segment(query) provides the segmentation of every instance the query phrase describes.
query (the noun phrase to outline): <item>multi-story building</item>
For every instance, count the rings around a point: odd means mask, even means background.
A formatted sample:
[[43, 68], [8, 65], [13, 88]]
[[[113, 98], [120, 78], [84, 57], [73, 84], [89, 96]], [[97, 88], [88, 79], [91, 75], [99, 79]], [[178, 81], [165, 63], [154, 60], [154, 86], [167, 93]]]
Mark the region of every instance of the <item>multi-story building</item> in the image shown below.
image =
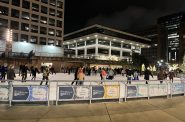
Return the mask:
[[174, 63], [180, 63], [182, 62], [182, 58], [184, 54], [183, 47], [180, 45], [184, 42], [183, 41], [182, 39], [184, 38], [183, 33], [182, 31], [184, 30], [183, 28], [185, 27], [183, 23], [184, 23], [185, 12], [179, 12], [181, 13], [177, 13], [162, 17], [159, 18], [157, 24], [158, 22], [158, 28], [159, 30], [158, 35], [159, 33], [158, 51], [158, 55], [160, 59], [163, 59], [167, 61], [167, 62]]
[[[62, 57], [63, 53], [62, 46], [63, 42], [64, 22], [64, 0], [0, 0], [0, 27], [3, 27], [5, 31], [12, 37], [7, 40], [7, 38], [1, 39], [3, 38], [0, 39], [1, 43], [5, 43], [8, 41], [12, 41], [12, 47], [11, 51], [19, 53], [23, 52], [24, 53], [28, 53], [33, 50], [34, 51], [36, 56]], [[1, 48], [3, 50], [0, 50], [1, 51], [6, 51]], [[7, 36], [9, 35], [4, 35]]]
[[148, 60], [150, 64], [155, 64], [158, 60], [157, 52], [158, 40], [158, 29], [156, 25], [152, 26], [150, 26], [146, 28], [142, 29], [141, 29], [138, 31], [136, 31], [132, 32], [132, 29], [131, 32], [133, 33], [137, 35], [148, 38], [149, 39], [151, 39], [151, 44], [149, 48], [142, 48], [141, 50], [141, 54]]
[[[64, 50], [67, 49], [71, 49], [69, 50], [71, 53], [70, 57], [83, 58], [91, 59], [106, 60], [114, 60], [118, 61], [119, 60], [123, 60], [132, 61], [132, 54], [135, 53], [141, 54], [141, 48], [148, 47], [150, 46], [151, 40], [146, 38], [129, 33], [110, 28], [104, 26], [98, 25], [94, 25], [89, 27], [64, 35]], [[74, 50], [74, 52], [72, 51], [71, 50]]]

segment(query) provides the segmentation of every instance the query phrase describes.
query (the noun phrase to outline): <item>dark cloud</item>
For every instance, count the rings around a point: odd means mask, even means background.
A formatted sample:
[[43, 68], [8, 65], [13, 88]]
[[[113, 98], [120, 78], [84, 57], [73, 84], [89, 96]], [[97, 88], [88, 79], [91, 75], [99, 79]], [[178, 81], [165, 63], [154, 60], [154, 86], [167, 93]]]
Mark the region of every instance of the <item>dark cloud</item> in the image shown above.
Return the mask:
[[66, 0], [66, 7], [65, 12], [66, 10], [65, 19], [65, 32], [69, 32], [94, 24], [102, 24], [102, 25], [111, 27], [123, 30], [127, 29], [140, 28], [156, 24], [157, 20], [157, 18], [174, 13], [182, 11], [185, 11], [185, 0], [131, 0], [82, 0], [78, 0], [78, 2], [75, 0]]

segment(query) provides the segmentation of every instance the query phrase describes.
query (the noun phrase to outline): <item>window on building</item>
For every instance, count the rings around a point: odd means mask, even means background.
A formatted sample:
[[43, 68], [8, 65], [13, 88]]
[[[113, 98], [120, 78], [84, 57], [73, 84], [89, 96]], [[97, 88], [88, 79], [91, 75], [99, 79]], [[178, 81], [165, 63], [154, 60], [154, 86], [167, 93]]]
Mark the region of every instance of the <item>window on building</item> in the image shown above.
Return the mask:
[[30, 9], [30, 2], [27, 0], [23, 0], [22, 3], [22, 8], [29, 9]]
[[125, 56], [130, 57], [130, 55], [131, 57], [130, 52], [122, 52], [122, 56]]
[[28, 35], [22, 34], [21, 35], [21, 40], [19, 41], [24, 42], [28, 42]]
[[13, 41], [18, 42], [18, 33], [13, 33]]
[[106, 49], [98, 48], [98, 53], [101, 54], [107, 54], [105, 55], [109, 54], [109, 49]]
[[8, 16], [9, 10], [7, 7], [0, 6], [0, 15], [3, 15]]
[[76, 47], [76, 43], [72, 43], [74, 44], [69, 44], [69, 48], [75, 48]]
[[38, 22], [39, 18], [39, 16], [34, 14], [32, 14], [32, 21], [34, 22]]
[[47, 14], [48, 10], [47, 7], [43, 6], [41, 6], [41, 13]]
[[98, 44], [109, 46], [110, 46], [110, 41], [109, 40], [105, 40], [99, 39], [98, 42]]
[[85, 46], [85, 42], [83, 41], [81, 42], [77, 42], [77, 47], [80, 47]]
[[46, 45], [46, 38], [42, 37], [40, 37], [40, 45]]
[[38, 12], [39, 12], [39, 5], [35, 3], [32, 3], [32, 10]]
[[55, 35], [55, 30], [54, 29], [50, 29], [49, 27], [48, 34], [48, 35], [53, 36]]
[[50, 5], [55, 6], [56, 6], [56, 0], [50, 0]]
[[49, 25], [54, 26], [55, 26], [55, 20], [50, 18], [49, 19]]
[[50, 7], [49, 11], [49, 15], [54, 16], [55, 16], [55, 9], [51, 9]]
[[47, 17], [45, 17], [41, 16], [40, 21], [40, 23], [45, 24], [47, 24]]
[[12, 5], [14, 5], [20, 7], [20, 0], [12, 0]]
[[61, 47], [61, 44], [62, 40], [56, 40], [55, 44], [57, 47]]
[[19, 30], [19, 22], [15, 21], [11, 21], [11, 26], [10, 24], [11, 28], [10, 26], [11, 29]]
[[29, 24], [23, 23], [21, 23], [21, 30], [24, 31], [29, 31]]
[[19, 18], [19, 11], [15, 9], [12, 9], [11, 12], [11, 17]]
[[41, 2], [48, 4], [48, 0], [41, 0]]
[[55, 43], [54, 39], [49, 38], [48, 41], [48, 45], [55, 45]]
[[30, 16], [28, 12], [22, 12], [22, 19], [29, 20], [30, 18]]
[[111, 42], [111, 46], [113, 47], [117, 47], [121, 48], [121, 43], [117, 42]]
[[123, 44], [123, 48], [131, 49], [131, 45], [127, 44]]
[[38, 37], [36, 36], [31, 36], [30, 39], [30, 43], [35, 44], [37, 44], [38, 40]]
[[8, 28], [8, 21], [9, 20], [5, 19], [0, 18], [0, 27], [3, 27]]
[[57, 20], [57, 27], [62, 27], [62, 21]]
[[84, 49], [80, 50], [78, 50], [78, 55], [84, 55]]
[[63, 14], [62, 11], [57, 11], [57, 17], [62, 18]]
[[36, 33], [38, 33], [38, 26], [34, 25], [31, 25], [31, 32]]
[[58, 37], [62, 37], [62, 31], [56, 30], [56, 36]]
[[120, 51], [115, 50], [111, 50], [111, 55], [120, 56]]
[[63, 8], [63, 2], [58, 0], [57, 1], [57, 7], [59, 8]]
[[0, 2], [7, 3], [8, 5], [9, 1], [10, 0], [0, 0]]
[[68, 45], [64, 45], [63, 47], [64, 49], [68, 49]]
[[86, 43], [86, 45], [92, 45], [96, 44], [96, 40], [94, 39], [90, 39], [92, 40], [87, 40]]
[[95, 54], [95, 48], [91, 48], [93, 49], [87, 49], [87, 54]]
[[40, 34], [47, 34], [47, 28], [45, 27], [40, 27]]

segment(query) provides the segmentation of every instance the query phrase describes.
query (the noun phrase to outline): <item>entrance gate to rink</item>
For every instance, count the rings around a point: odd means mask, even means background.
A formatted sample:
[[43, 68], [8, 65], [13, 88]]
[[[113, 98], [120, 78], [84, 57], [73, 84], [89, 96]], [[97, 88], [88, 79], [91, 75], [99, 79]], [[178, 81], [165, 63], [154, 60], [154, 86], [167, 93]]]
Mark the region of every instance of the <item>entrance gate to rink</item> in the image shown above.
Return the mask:
[[29, 102], [46, 102], [48, 106], [50, 105], [50, 101], [56, 101], [56, 105], [58, 105], [58, 102], [65, 101], [73, 101], [77, 100], [80, 101], [84, 100], [88, 101], [91, 105], [92, 101], [99, 100], [117, 99], [120, 103], [123, 99], [126, 103], [127, 99], [134, 98], [146, 98], [150, 99], [152, 97], [164, 96], [168, 98], [172, 98], [174, 94], [175, 95], [182, 95], [182, 93], [185, 97], [185, 83], [180, 82], [178, 83], [170, 83], [166, 81], [162, 84], [156, 84], [160, 82], [158, 81], [150, 81], [150, 84], [145, 84], [144, 85], [145, 81], [140, 81], [132, 82], [132, 84], [126, 84], [126, 82], [122, 81], [116, 81], [112, 80], [114, 81], [106, 81], [102, 83], [102, 81], [84, 81], [84, 85], [71, 85], [71, 81], [49, 81], [49, 85], [39, 85], [40, 81], [28, 81], [25, 83], [21, 83], [21, 81], [15, 81], [7, 83], [0, 84], [0, 101], [3, 102], [9, 102], [10, 107], [11, 106], [13, 101], [13, 103], [22, 102], [22, 103]]

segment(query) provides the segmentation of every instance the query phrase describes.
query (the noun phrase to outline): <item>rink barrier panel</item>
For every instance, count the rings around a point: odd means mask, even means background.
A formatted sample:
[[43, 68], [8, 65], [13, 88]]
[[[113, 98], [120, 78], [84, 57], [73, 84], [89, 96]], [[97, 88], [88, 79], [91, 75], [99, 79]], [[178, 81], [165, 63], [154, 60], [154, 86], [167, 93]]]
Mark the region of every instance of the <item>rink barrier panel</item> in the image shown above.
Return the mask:
[[[59, 80], [61, 81], [51, 81], [47, 82], [49, 83], [47, 91], [47, 99], [46, 101], [34, 100], [31, 101], [27, 100], [14, 100], [13, 97], [13, 93], [14, 87], [32, 87], [36, 86], [38, 87], [41, 85], [15, 85], [15, 83], [9, 82], [9, 84], [7, 85], [0, 84], [0, 92], [4, 92], [5, 93], [2, 88], [4, 87], [8, 87], [8, 99], [6, 100], [1, 99], [1, 95], [0, 97], [0, 101], [4, 101], [9, 102], [10, 107], [12, 104], [12, 102], [47, 102], [48, 107], [50, 103], [50, 83], [52, 82], [56, 82], [56, 105], [58, 105], [58, 102], [63, 101], [85, 100], [89, 100], [90, 105], [93, 99], [94, 100], [113, 99], [118, 99], [119, 102], [121, 102], [122, 98], [126, 103], [127, 99], [134, 98], [148, 98], [148, 100], [153, 97], [160, 96], [167, 96], [167, 98], [171, 97], [172, 99], [173, 95], [178, 95], [183, 94], [185, 97], [185, 83], [170, 83], [166, 81], [161, 84], [126, 84], [126, 82], [122, 81], [105, 81], [103, 84], [104, 85], [93, 85], [92, 82], [103, 82], [101, 81], [86, 81], [84, 82], [89, 82], [89, 85], [76, 86], [66, 85], [59, 85], [59, 83], [71, 82], [73, 81], [65, 81]], [[72, 100], [64, 99], [59, 99], [59, 87], [62, 87], [60, 86], [67, 87], [71, 87], [76, 89], [85, 87], [88, 88], [89, 97], [88, 98], [90, 99], [70, 99]], [[109, 89], [110, 91], [109, 92], [111, 95], [116, 93], [115, 90], [116, 89], [115, 84], [117, 82], [117, 83], [118, 88], [117, 91], [119, 91], [118, 97], [117, 98], [113, 97], [115, 98], [104, 97], [108, 93], [104, 93], [104, 95], [102, 98], [93, 98], [93, 87], [103, 87], [104, 89], [104, 91], [107, 86], [109, 87], [113, 87], [111, 92], [111, 88]], [[145, 88], [146, 90], [144, 91], [147, 91], [146, 96], [140, 96], [138, 95], [138, 91], [140, 86], [147, 87]], [[136, 91], [132, 92], [135, 94], [132, 96], [128, 96], [129, 85], [130, 86], [134, 86]], [[154, 95], [153, 96], [149, 93], [152, 91], [150, 91], [152, 86], [156, 86], [154, 90], [154, 91], [158, 89], [160, 94]], [[28, 81], [26, 82], [35, 82], [33, 83], [40, 82], [41, 81]], [[145, 81], [136, 81], [133, 83], [140, 83]], [[114, 85], [111, 85], [107, 83], [114, 83]], [[162, 90], [165, 90], [164, 87], [165, 85], [166, 91], [166, 92]], [[162, 91], [165, 93], [160, 93]], [[46, 85], [42, 85], [42, 87], [44, 86]], [[124, 95], [123, 92], [120, 91], [124, 91]], [[20, 79], [19, 82], [21, 82]], [[160, 81], [155, 81], [158, 82]]]

